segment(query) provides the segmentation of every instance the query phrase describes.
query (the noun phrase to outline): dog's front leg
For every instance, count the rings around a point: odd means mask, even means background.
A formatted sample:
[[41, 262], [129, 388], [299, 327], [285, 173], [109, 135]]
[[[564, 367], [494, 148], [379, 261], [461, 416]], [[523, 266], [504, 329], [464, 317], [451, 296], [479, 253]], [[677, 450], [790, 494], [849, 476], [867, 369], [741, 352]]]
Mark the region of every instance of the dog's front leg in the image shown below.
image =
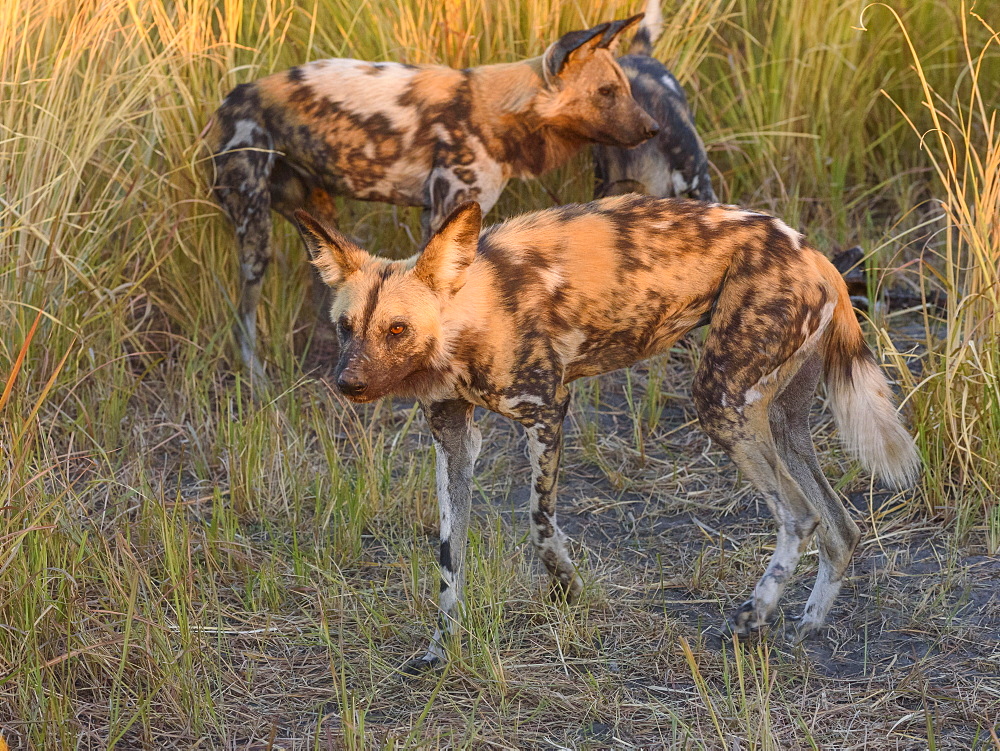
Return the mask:
[[567, 551], [565, 537], [556, 523], [556, 495], [558, 475], [561, 456], [563, 423], [569, 403], [568, 394], [559, 398], [557, 406], [542, 408], [530, 416], [519, 420], [525, 428], [532, 471], [532, 483], [530, 499], [531, 540], [540, 558], [553, 578], [553, 584], [571, 601], [575, 600], [583, 590], [583, 583]]
[[447, 658], [446, 641], [457, 635], [463, 596], [466, 545], [471, 506], [473, 468], [481, 446], [481, 433], [473, 422], [474, 405], [462, 400], [452, 400], [422, 405], [435, 442], [437, 466], [436, 470], [440, 525], [440, 567], [439, 622], [426, 655], [413, 660], [405, 666], [406, 672], [413, 674], [441, 663]]

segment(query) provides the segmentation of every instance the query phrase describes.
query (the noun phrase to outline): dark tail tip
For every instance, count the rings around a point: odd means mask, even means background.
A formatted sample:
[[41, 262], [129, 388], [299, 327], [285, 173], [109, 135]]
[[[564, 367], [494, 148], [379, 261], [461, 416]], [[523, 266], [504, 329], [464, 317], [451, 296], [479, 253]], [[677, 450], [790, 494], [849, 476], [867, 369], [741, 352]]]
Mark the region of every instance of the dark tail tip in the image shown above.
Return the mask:
[[628, 50], [628, 54], [633, 55], [638, 55], [651, 56], [653, 50], [652, 41], [649, 30], [644, 24], [636, 33], [631, 42]]

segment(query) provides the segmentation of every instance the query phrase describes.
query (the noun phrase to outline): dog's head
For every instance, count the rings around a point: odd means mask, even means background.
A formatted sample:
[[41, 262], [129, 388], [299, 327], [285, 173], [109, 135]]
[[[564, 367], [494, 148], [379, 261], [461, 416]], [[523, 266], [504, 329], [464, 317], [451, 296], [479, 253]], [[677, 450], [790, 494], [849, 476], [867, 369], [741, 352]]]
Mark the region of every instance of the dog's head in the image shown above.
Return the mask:
[[388, 395], [423, 397], [440, 379], [447, 366], [442, 313], [456, 292], [464, 285], [468, 267], [475, 256], [482, 219], [479, 203], [467, 202], [456, 208], [419, 254], [407, 260], [391, 261], [373, 256], [336, 231], [323, 226], [303, 210], [294, 212], [298, 226], [323, 281], [337, 291], [329, 312], [338, 332], [340, 355], [335, 371], [337, 387], [354, 402], [369, 402]]
[[614, 51], [620, 34], [642, 18], [641, 14], [628, 19], [603, 23], [590, 29], [567, 33], [549, 47], [542, 58], [542, 70], [548, 94], [540, 103], [539, 113], [548, 123], [588, 141], [617, 146], [632, 147], [658, 133], [658, 124], [632, 97], [629, 81], [615, 59]]

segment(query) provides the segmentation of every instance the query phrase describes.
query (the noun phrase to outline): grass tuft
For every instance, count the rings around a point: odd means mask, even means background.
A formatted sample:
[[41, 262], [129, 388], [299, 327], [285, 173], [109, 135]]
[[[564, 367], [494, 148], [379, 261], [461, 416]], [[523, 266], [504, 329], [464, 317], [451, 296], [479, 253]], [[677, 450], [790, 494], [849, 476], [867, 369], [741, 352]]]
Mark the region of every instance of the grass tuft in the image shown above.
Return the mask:
[[[759, 643], [714, 645], [714, 627], [753, 585], [773, 542], [765, 508], [697, 428], [687, 385], [700, 353], [697, 336], [665, 358], [574, 386], [559, 518], [575, 540], [588, 592], [577, 610], [549, 602], [525, 538], [527, 469], [519, 436], [498, 418], [483, 416], [485, 448], [477, 476], [468, 617], [462, 652], [444, 675], [404, 684], [395, 669], [422, 648], [434, 623], [436, 514], [431, 441], [419, 411], [410, 404], [348, 405], [331, 388], [310, 302], [308, 267], [293, 228], [277, 221], [277, 257], [265, 284], [260, 327], [274, 393], [255, 402], [237, 373], [230, 335], [237, 276], [232, 231], [208, 193], [202, 130], [231, 87], [306, 59], [335, 56], [473, 65], [541, 54], [558, 33], [636, 12], [636, 2], [432, 0], [8, 0], [0, 5], [0, 621], [0, 748], [367, 748], [371, 747], [998, 748], [997, 631], [1000, 458], [1000, 136], [997, 129], [998, 37], [985, 3], [942, 0], [866, 4], [860, 0], [681, 0], [671, 5], [657, 52], [687, 88], [725, 199], [778, 213], [827, 252], [860, 243], [873, 292], [889, 288], [930, 304], [872, 313], [870, 331], [894, 377], [926, 465], [921, 486], [904, 494], [873, 487], [841, 453], [825, 413], [816, 411], [814, 431], [827, 472], [856, 508], [868, 531], [825, 640], [794, 651], [772, 633]], [[343, 200], [344, 229], [380, 253], [409, 256], [418, 233], [416, 212]], [[490, 219], [591, 196], [592, 175], [585, 155], [539, 181], [509, 185]], [[814, 575], [816, 551], [806, 551], [800, 575]]]

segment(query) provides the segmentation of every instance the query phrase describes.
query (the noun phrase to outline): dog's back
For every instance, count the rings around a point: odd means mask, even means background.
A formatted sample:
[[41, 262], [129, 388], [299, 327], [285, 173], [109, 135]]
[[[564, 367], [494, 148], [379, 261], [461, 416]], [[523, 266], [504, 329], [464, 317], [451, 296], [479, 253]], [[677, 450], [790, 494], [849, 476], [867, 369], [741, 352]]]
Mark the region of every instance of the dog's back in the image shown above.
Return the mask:
[[[660, 200], [646, 196], [626, 195], [585, 204], [575, 204], [525, 215], [484, 231], [468, 288], [463, 294], [501, 312], [523, 346], [539, 347], [539, 356], [524, 356], [523, 362], [537, 362], [542, 350], [555, 352], [567, 381], [623, 367], [669, 348], [682, 334], [708, 322], [727, 275], [738, 265], [749, 290], [755, 286], [781, 291], [780, 314], [787, 319], [780, 328], [792, 327], [789, 342], [799, 337], [800, 320], [822, 302], [818, 289], [827, 283], [813, 271], [819, 253], [800, 243], [800, 236], [777, 218], [728, 206], [685, 200]], [[506, 360], [511, 341], [502, 337], [493, 342], [481, 340], [472, 348], [483, 349], [483, 360]], [[773, 324], [762, 325], [760, 331], [729, 346], [753, 346], [772, 335]]]
[[[453, 105], [466, 78], [462, 72], [441, 66], [419, 66], [330, 58], [305, 64], [274, 74], [237, 89], [226, 98], [206, 139], [218, 163], [236, 148], [265, 147], [280, 153], [284, 162], [335, 194], [346, 194], [363, 199], [418, 205], [424, 201], [425, 180], [431, 166], [436, 135], [431, 125], [440, 117], [440, 108]], [[255, 98], [255, 108], [238, 107], [248, 96]], [[254, 143], [253, 134], [268, 142]]]

